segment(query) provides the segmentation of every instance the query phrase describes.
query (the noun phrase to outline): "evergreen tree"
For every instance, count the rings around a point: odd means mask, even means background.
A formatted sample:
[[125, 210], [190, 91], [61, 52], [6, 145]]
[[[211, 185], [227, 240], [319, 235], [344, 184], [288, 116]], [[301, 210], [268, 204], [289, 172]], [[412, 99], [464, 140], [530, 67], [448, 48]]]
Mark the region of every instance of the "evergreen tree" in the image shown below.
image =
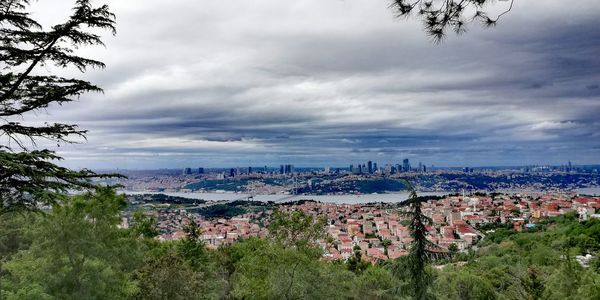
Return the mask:
[[358, 246], [354, 246], [353, 249], [353, 256], [349, 257], [346, 263], [349, 270], [357, 274], [359, 274], [365, 271], [370, 265], [370, 263], [362, 260], [362, 251], [360, 247]]
[[51, 64], [59, 68], [73, 66], [84, 72], [88, 67], [97, 68], [105, 68], [103, 62], [75, 55], [73, 50], [83, 46], [103, 44], [99, 35], [92, 33], [94, 29], [104, 29], [115, 33], [115, 17], [109, 10], [108, 6], [93, 7], [88, 0], [76, 0], [71, 17], [63, 23], [55, 25], [46, 31], [27, 11], [30, 5], [30, 0], [9, 0], [0, 2], [0, 213], [12, 210], [36, 209], [39, 203], [53, 204], [58, 195], [70, 189], [94, 187], [87, 179], [99, 176], [89, 170], [74, 171], [54, 164], [62, 158], [54, 152], [46, 149], [38, 150], [38, 141], [43, 140], [59, 143], [73, 143], [85, 137], [86, 131], [80, 129], [74, 124], [37, 124], [33, 122], [22, 122], [29, 116], [54, 104], [61, 105], [72, 101], [86, 92], [102, 92], [100, 88], [86, 81], [73, 78], [66, 78], [49, 74], [45, 75], [39, 68]]
[[416, 192], [410, 183], [406, 182], [406, 185], [410, 193], [408, 200], [403, 203], [409, 205], [410, 209], [401, 213], [402, 217], [408, 217], [410, 221], [409, 227], [413, 240], [410, 251], [409, 258], [409, 267], [411, 276], [413, 293], [414, 299], [425, 299], [428, 297], [427, 290], [432, 281], [431, 274], [427, 271], [427, 266], [434, 253], [432, 250], [435, 246], [432, 242], [427, 239], [428, 232], [426, 226], [432, 223], [432, 220], [423, 214], [421, 207], [421, 202]]
[[397, 288], [401, 281], [385, 268], [379, 266], [375, 266], [369, 268], [357, 277], [354, 287], [354, 299], [404, 299], [398, 293]]
[[208, 271], [208, 257], [207, 250], [203, 241], [200, 240], [201, 229], [197, 223], [191, 218], [189, 223], [183, 227], [183, 231], [186, 233], [186, 237], [181, 243], [179, 248], [182, 255], [186, 260], [194, 271]]
[[391, 240], [387, 239], [383, 239], [382, 241], [382, 245], [384, 248], [384, 255], [388, 256], [388, 248], [391, 244]]
[[202, 273], [195, 271], [177, 251], [170, 249], [159, 255], [150, 257], [140, 269], [136, 271], [133, 277], [136, 281], [139, 288], [137, 294], [131, 298], [139, 299], [218, 299], [215, 289], [210, 288], [211, 282], [204, 279]]
[[140, 237], [148, 239], [156, 238], [160, 233], [156, 227], [157, 221], [155, 217], [145, 215], [143, 211], [137, 211], [132, 215], [131, 228], [132, 234], [136, 237]]
[[407, 17], [414, 13], [422, 19], [426, 33], [436, 42], [440, 42], [445, 36], [448, 29], [452, 29], [455, 33], [460, 34], [466, 31], [466, 25], [471, 22], [481, 22], [484, 26], [489, 27], [496, 25], [500, 18], [506, 14], [512, 9], [514, 0], [510, 0], [510, 3], [506, 5], [506, 9], [502, 12], [494, 16], [485, 11], [486, 7], [490, 5], [495, 0], [398, 0], [394, 0], [390, 6], [396, 13], [398, 17]]

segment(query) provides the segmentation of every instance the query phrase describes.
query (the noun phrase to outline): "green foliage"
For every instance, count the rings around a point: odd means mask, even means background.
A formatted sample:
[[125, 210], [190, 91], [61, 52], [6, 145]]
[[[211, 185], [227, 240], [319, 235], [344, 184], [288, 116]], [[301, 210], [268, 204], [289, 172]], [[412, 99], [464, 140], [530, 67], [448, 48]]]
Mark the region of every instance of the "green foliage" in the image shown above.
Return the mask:
[[143, 211], [136, 211], [133, 215], [131, 223], [131, 230], [134, 236], [138, 237], [149, 238], [153, 238], [159, 235], [159, 232], [156, 226], [157, 221], [155, 217], [146, 215]]
[[581, 271], [581, 268], [575, 265], [567, 258], [561, 265], [561, 267], [557, 268], [547, 279], [545, 283], [546, 288], [542, 296], [546, 299], [577, 299], [575, 294], [573, 292], [577, 290], [579, 285], [579, 275]]
[[141, 299], [208, 299], [204, 293], [203, 285], [203, 281], [200, 273], [194, 272], [192, 268], [187, 264], [183, 258], [174, 251], [169, 251], [157, 257], [152, 257], [146, 261], [143, 267], [136, 272], [134, 277], [139, 286], [139, 291], [134, 298]]
[[178, 249], [181, 254], [185, 259], [193, 270], [198, 271], [209, 272], [209, 259], [207, 251], [205, 247], [204, 243], [199, 240], [199, 237], [201, 233], [201, 230], [198, 225], [194, 220], [191, 220], [189, 224], [184, 227], [184, 231], [187, 236], [179, 245]]
[[130, 238], [127, 232], [116, 227], [120, 221], [119, 214], [125, 203], [124, 198], [116, 195], [114, 191], [105, 188], [100, 190], [95, 194], [87, 194], [70, 198], [64, 198], [62, 202], [54, 206], [51, 213], [26, 227], [26, 233], [32, 242], [29, 248], [18, 253], [4, 266], [7, 273], [6, 293], [9, 298], [23, 293], [28, 290], [41, 291], [46, 295], [63, 299], [123, 298], [132, 293], [135, 287], [127, 280], [127, 273], [135, 268], [141, 261], [139, 244]]
[[207, 218], [229, 218], [246, 213], [246, 209], [244, 207], [232, 205], [224, 204], [214, 204], [216, 205], [211, 205], [207, 207], [202, 208], [197, 211], [199, 214]]
[[409, 218], [410, 222], [409, 227], [413, 240], [408, 258], [408, 269], [409, 267], [412, 282], [410, 286], [413, 291], [413, 299], [426, 299], [430, 297], [428, 293], [429, 286], [432, 282], [432, 278], [431, 273], [427, 271], [427, 265], [434, 256], [432, 250], [435, 246], [432, 242], [427, 239], [428, 231], [425, 226], [432, 224], [432, 220], [423, 214], [421, 207], [422, 202], [418, 197], [413, 187], [407, 182], [406, 184], [410, 192], [409, 198], [405, 203], [410, 204], [410, 210], [401, 213], [402, 216]]
[[238, 200], [222, 204], [218, 204], [212, 205], [198, 209], [189, 210], [197, 213], [204, 217], [209, 219], [220, 218], [229, 218], [243, 214], [251, 212], [263, 212], [272, 207], [273, 203], [268, 203], [257, 201], [244, 201]]
[[588, 220], [580, 223], [576, 222], [572, 222], [566, 232], [567, 237], [572, 240], [570, 240], [571, 245], [579, 248], [581, 253], [591, 252], [600, 250], [600, 219], [593, 218], [593, 219]]
[[88, 67], [104, 68], [104, 64], [98, 61], [78, 56], [73, 53], [73, 49], [90, 45], [103, 45], [100, 36], [94, 33], [94, 29], [102, 29], [114, 32], [114, 15], [109, 11], [108, 6], [93, 7], [88, 0], [76, 0], [72, 15], [63, 23], [54, 25], [48, 30], [44, 30], [40, 24], [31, 18], [31, 14], [27, 10], [30, 0], [14, 0], [12, 1], [0, 1], [0, 60], [2, 64], [0, 71], [0, 134], [8, 143], [0, 146], [0, 214], [14, 210], [37, 210], [40, 204], [52, 204], [64, 193], [71, 189], [94, 188], [87, 179], [99, 176], [88, 170], [75, 171], [59, 166], [55, 162], [62, 158], [48, 150], [31, 150], [26, 142], [30, 142], [34, 148], [37, 140], [42, 139], [62, 143], [73, 143], [72, 137], [85, 138], [86, 131], [79, 129], [75, 124], [54, 124], [32, 125], [36, 122], [22, 122], [29, 116], [54, 104], [60, 105], [73, 101], [82, 94], [89, 92], [101, 92], [100, 88], [86, 81], [70, 78], [63, 78], [38, 72], [39, 67], [51, 64], [61, 68], [74, 66], [83, 72]]
[[253, 251], [247, 252], [234, 263], [235, 270], [232, 276], [232, 294], [233, 298], [258, 299], [347, 299], [351, 294], [352, 273], [345, 270], [343, 266], [320, 261], [319, 252], [308, 248], [284, 247], [281, 243], [266, 241], [258, 245]]
[[545, 220], [541, 223], [545, 229], [540, 231], [518, 232], [506, 229], [498, 229], [486, 237], [485, 246], [478, 251], [475, 258], [468, 261], [464, 267], [456, 268], [447, 267], [438, 273], [438, 278], [435, 289], [439, 297], [450, 298], [456, 298], [457, 288], [447, 287], [440, 289], [439, 281], [448, 276], [459, 278], [455, 273], [460, 272], [464, 275], [472, 275], [482, 280], [478, 287], [491, 285], [494, 292], [494, 298], [503, 299], [593, 299], [597, 296], [595, 284], [598, 278], [598, 272], [593, 265], [584, 270], [573, 258], [582, 251], [576, 238], [595, 234], [594, 230], [596, 221], [579, 222], [574, 215], [566, 215], [556, 218]]
[[384, 248], [384, 253], [387, 257], [388, 253], [388, 247], [391, 245], [392, 241], [388, 239], [383, 239], [381, 243]]
[[449, 244], [448, 249], [453, 256], [457, 251], [458, 253], [458, 246], [454, 243], [450, 245]]
[[136, 201], [148, 203], [157, 203], [161, 204], [165, 203], [174, 204], [178, 204], [197, 205], [206, 203], [207, 201], [200, 199], [195, 199], [177, 196], [173, 196], [162, 194], [137, 194], [133, 195], [126, 195], [132, 201]]
[[364, 261], [359, 246], [347, 262], [327, 262], [322, 259], [322, 250], [315, 241], [326, 240], [321, 222], [300, 211], [288, 213], [276, 211], [271, 221], [272, 235], [268, 239], [250, 238], [210, 251], [199, 239], [201, 229], [194, 221], [185, 226], [186, 238], [179, 241], [159, 242], [151, 238], [154, 220], [140, 213], [134, 216], [129, 229], [118, 228], [125, 200], [110, 189], [101, 189], [96, 193], [64, 198], [46, 214], [9, 214], [0, 220], [0, 238], [3, 254], [1, 285], [3, 299], [289, 299], [293, 298], [316, 299], [404, 299], [417, 297], [447, 299], [598, 299], [600, 277], [597, 260], [584, 269], [572, 258], [581, 252], [573, 237], [595, 235], [596, 221], [581, 222], [569, 216], [545, 221], [545, 231], [514, 232], [495, 242], [490, 241], [477, 252], [459, 253], [439, 268], [432, 268], [427, 257], [422, 272], [425, 282], [423, 295], [418, 292], [414, 277], [415, 259], [409, 256], [373, 265]]
[[352, 256], [348, 259], [346, 263], [349, 270], [357, 274], [363, 273], [363, 272], [369, 268], [370, 264], [370, 263], [362, 260], [362, 255], [360, 247], [357, 246], [356, 245]]
[[600, 274], [599, 274], [593, 270], [586, 270], [582, 275], [580, 280], [580, 284], [577, 290], [575, 298], [577, 299], [594, 300], [600, 300]]
[[8, 259], [20, 250], [28, 248], [31, 242], [30, 238], [25, 236], [26, 227], [36, 220], [37, 215], [30, 213], [18, 213], [12, 212], [0, 216], [0, 257], [3, 260]]
[[216, 270], [216, 259], [211, 259], [204, 246], [200, 243], [194, 243], [189, 238], [181, 242], [173, 242], [164, 244], [148, 253], [145, 262], [142, 267], [135, 271], [133, 278], [138, 287], [137, 292], [133, 297], [137, 299], [219, 299], [225, 290], [223, 281]]
[[373, 267], [368, 269], [357, 277], [354, 289], [354, 295], [356, 299], [399, 299], [401, 295], [398, 288], [402, 283], [386, 269], [381, 267]]
[[463, 300], [474, 299], [494, 299], [495, 295], [494, 290], [490, 282], [480, 277], [463, 270], [443, 272], [434, 282], [434, 289], [436, 292], [436, 296], [440, 299], [459, 299]]
[[273, 213], [269, 226], [269, 233], [272, 239], [285, 246], [291, 246], [304, 247], [314, 245], [316, 241], [325, 237], [325, 226], [328, 221], [324, 218], [314, 219], [312, 215], [307, 214], [303, 211], [297, 210], [290, 213], [285, 213], [276, 209]]

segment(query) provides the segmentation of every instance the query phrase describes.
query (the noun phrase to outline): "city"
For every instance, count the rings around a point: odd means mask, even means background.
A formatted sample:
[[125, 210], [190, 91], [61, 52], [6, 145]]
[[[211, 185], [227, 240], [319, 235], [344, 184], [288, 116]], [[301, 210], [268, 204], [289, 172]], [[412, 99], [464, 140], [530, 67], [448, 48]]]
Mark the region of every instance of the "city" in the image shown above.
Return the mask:
[[[174, 240], [186, 238], [182, 228], [192, 220], [201, 226], [200, 238], [209, 248], [216, 249], [221, 246], [254, 236], [264, 238], [268, 236], [268, 221], [274, 209], [286, 212], [300, 210], [317, 218], [323, 216], [327, 217], [326, 230], [331, 240], [324, 239], [318, 242], [324, 251], [323, 258], [329, 260], [348, 260], [358, 247], [366, 260], [374, 263], [407, 255], [412, 241], [406, 218], [401, 218], [401, 212], [406, 209], [397, 204], [346, 204], [322, 203], [309, 200], [282, 204], [269, 203], [245, 210], [237, 211], [238, 215], [225, 214], [205, 216], [202, 211], [197, 214], [197, 202], [189, 206], [170, 207], [175, 203], [167, 200], [152, 206], [146, 213], [156, 218], [161, 234], [157, 237], [161, 240]], [[439, 251], [446, 252], [453, 248], [457, 251], [466, 251], [477, 248], [477, 244], [494, 228], [507, 226], [517, 231], [530, 230], [544, 218], [555, 217], [569, 213], [576, 213], [582, 221], [592, 218], [600, 219], [600, 196], [581, 196], [574, 193], [488, 194], [477, 193], [469, 195], [442, 196], [426, 201], [423, 205], [423, 213], [434, 221], [428, 228], [428, 239], [439, 246]], [[145, 197], [138, 196], [129, 200], [138, 205], [145, 205]], [[236, 203], [242, 207], [250, 207], [257, 203], [243, 203]], [[128, 226], [128, 219], [124, 218], [122, 226]], [[204, 206], [212, 205], [204, 202]]]
[[249, 300], [279, 299], [374, 300], [503, 300], [507, 299], [600, 300], [600, 29], [599, 0], [564, 1], [474, 0], [229, 1], [149, 0], [0, 0], [0, 299]]
[[105, 180], [105, 183], [122, 185], [124, 191], [141, 192], [231, 192], [255, 195], [290, 194], [323, 195], [364, 194], [398, 192], [404, 190], [403, 181], [408, 180], [420, 192], [459, 192], [463, 190], [472, 191], [575, 191], [582, 188], [594, 188], [600, 186], [600, 165], [572, 165], [570, 161], [566, 164], [557, 166], [487, 167], [475, 167], [455, 168], [427, 167], [420, 162], [417, 168], [412, 168], [409, 159], [405, 159], [401, 164], [379, 166], [371, 161], [344, 168], [325, 167], [321, 168], [296, 168], [292, 165], [282, 165], [278, 168], [269, 167], [225, 168], [184, 168], [183, 172], [176, 169], [150, 170], [142, 171], [116, 170], [129, 178]]

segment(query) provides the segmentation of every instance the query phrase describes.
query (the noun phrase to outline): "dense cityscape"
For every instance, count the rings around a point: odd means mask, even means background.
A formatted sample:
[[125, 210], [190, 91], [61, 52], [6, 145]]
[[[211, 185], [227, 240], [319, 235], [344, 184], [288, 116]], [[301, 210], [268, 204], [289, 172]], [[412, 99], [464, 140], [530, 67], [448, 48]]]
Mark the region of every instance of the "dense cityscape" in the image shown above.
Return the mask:
[[82, 0], [0, 0], [0, 300], [108, 299], [141, 300], [323, 299], [330, 300], [509, 300], [600, 300], [600, 17], [598, 0], [561, 1], [469, 0], [236, 1]]
[[[440, 192], [434, 196], [427, 196], [423, 211], [434, 222], [429, 228], [428, 239], [437, 245], [440, 252], [467, 251], [478, 248], [478, 242], [497, 227], [507, 227], [518, 231], [529, 230], [545, 218], [571, 213], [575, 213], [583, 220], [599, 217], [600, 197], [579, 195], [577, 189], [596, 188], [600, 185], [599, 166], [575, 166], [569, 163], [559, 166], [533, 166], [502, 168], [429, 168], [420, 162], [415, 169], [406, 158], [401, 164], [380, 166], [371, 161], [346, 168], [296, 168], [292, 165], [282, 165], [278, 168], [186, 168], [182, 170], [125, 171], [129, 178], [115, 183], [122, 184], [132, 206], [131, 211], [137, 208], [156, 219], [160, 240], [177, 240], [187, 237], [183, 229], [192, 219], [202, 230], [201, 239], [210, 249], [251, 237], [267, 237], [270, 217], [274, 210], [289, 212], [300, 210], [317, 218], [326, 217], [328, 239], [319, 240], [325, 260], [347, 260], [360, 250], [364, 259], [373, 263], [408, 255], [411, 239], [407, 219], [402, 217], [402, 199], [390, 204], [378, 201], [377, 194], [405, 192], [409, 181], [417, 190]], [[299, 195], [304, 201], [254, 201], [261, 195]], [[336, 195], [358, 195], [363, 194], [374, 194], [360, 203], [350, 204], [334, 200]], [[329, 195], [334, 197], [332, 201], [318, 202], [310, 198], [315, 195]], [[236, 200], [219, 199], [219, 195], [241, 194]], [[124, 218], [122, 226], [128, 227], [130, 215]], [[210, 194], [216, 199], [206, 201], [202, 197]], [[167, 196], [174, 192], [178, 196]]]
[[427, 167], [421, 163], [415, 168], [411, 167], [409, 160], [405, 159], [402, 164], [380, 166], [370, 161], [364, 164], [351, 165], [347, 168], [296, 168], [292, 165], [282, 165], [278, 168], [261, 167], [231, 168], [184, 168], [183, 171], [174, 169], [139, 171], [117, 170], [129, 177], [124, 180], [111, 180], [106, 183], [123, 185], [123, 190], [137, 192], [226, 192], [245, 193], [253, 195], [276, 194], [337, 195], [399, 192], [405, 190], [404, 181], [408, 180], [420, 192], [435, 192], [485, 191], [489, 192], [513, 190], [520, 191], [574, 191], [581, 188], [600, 187], [600, 166], [595, 165], [575, 166], [569, 163], [559, 166], [543, 166], [466, 168], [443, 168]]
[[[219, 202], [213, 203], [202, 201], [164, 197], [160, 200], [148, 194], [128, 197], [133, 205], [147, 208], [146, 213], [155, 217], [161, 233], [158, 238], [162, 240], [174, 240], [186, 238], [182, 228], [192, 220], [199, 224], [202, 232], [200, 238], [210, 248], [216, 249], [220, 246], [251, 237], [267, 237], [270, 216], [274, 209], [286, 212], [301, 210], [317, 218], [323, 216], [327, 218], [327, 233], [331, 240], [320, 240], [319, 244], [324, 250], [323, 258], [331, 260], [348, 260], [358, 248], [362, 252], [365, 259], [374, 263], [407, 255], [412, 240], [407, 224], [408, 219], [400, 216], [404, 209], [398, 204], [346, 204], [322, 203], [308, 200], [287, 204], [240, 202], [233, 203]], [[477, 247], [478, 242], [485, 238], [486, 234], [498, 227], [507, 227], [519, 231], [528, 230], [535, 227], [537, 223], [546, 218], [558, 216], [569, 213], [576, 213], [582, 221], [592, 218], [600, 218], [600, 197], [580, 196], [574, 193], [488, 194], [478, 194], [435, 197], [425, 202], [423, 209], [424, 214], [433, 220], [433, 224], [427, 227], [429, 232], [428, 239], [439, 246], [439, 251], [466, 251]], [[206, 210], [212, 206], [221, 206], [221, 210]], [[129, 220], [124, 217], [123, 226], [127, 226]], [[182, 201], [188, 201], [188, 205], [182, 205]]]

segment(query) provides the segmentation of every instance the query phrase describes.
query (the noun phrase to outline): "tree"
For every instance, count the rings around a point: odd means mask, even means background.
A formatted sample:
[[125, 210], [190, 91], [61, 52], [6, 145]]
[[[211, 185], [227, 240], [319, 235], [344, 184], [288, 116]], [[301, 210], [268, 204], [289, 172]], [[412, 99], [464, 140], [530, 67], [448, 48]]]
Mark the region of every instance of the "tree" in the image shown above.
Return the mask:
[[392, 243], [392, 241], [388, 239], [383, 239], [382, 241], [382, 245], [384, 248], [384, 253], [387, 257], [388, 255], [388, 248]]
[[282, 244], [275, 241], [265, 240], [259, 243], [251, 241], [254, 249], [248, 252], [234, 263], [235, 271], [231, 279], [232, 290], [231, 298], [238, 299], [350, 299], [354, 274], [348, 271], [340, 264], [333, 264], [321, 261], [319, 252], [309, 250], [320, 250], [312, 248], [286, 247]]
[[568, 249], [564, 249], [563, 260], [560, 267], [555, 270], [547, 279], [543, 296], [544, 299], [577, 299], [573, 293], [576, 292], [578, 287], [582, 270], [580, 266], [572, 261]]
[[186, 234], [186, 238], [182, 240], [152, 244], [154, 247], [146, 253], [145, 264], [133, 273], [133, 278], [138, 285], [138, 290], [134, 298], [141, 299], [218, 299], [223, 297], [225, 282], [215, 268], [217, 260], [211, 257], [203, 242], [199, 240], [200, 228], [193, 218], [183, 229]]
[[458, 246], [454, 243], [452, 243], [452, 244], [448, 246], [448, 250], [450, 251], [451, 255], [453, 255], [457, 253], [458, 251]]
[[26, 10], [30, 4], [30, 0], [0, 1], [0, 136], [3, 142], [0, 146], [0, 213], [12, 210], [35, 209], [39, 203], [52, 204], [60, 194], [72, 189], [85, 188], [94, 188], [87, 178], [103, 177], [87, 169], [76, 171], [59, 166], [54, 163], [62, 158], [54, 152], [46, 149], [36, 150], [39, 140], [61, 143], [76, 143], [78, 138], [85, 138], [86, 131], [80, 129], [74, 124], [37, 124], [33, 122], [21, 122], [27, 116], [54, 105], [60, 105], [73, 101], [85, 92], [102, 92], [100, 88], [86, 81], [73, 78], [66, 78], [54, 75], [41, 75], [40, 67], [52, 64], [59, 68], [73, 66], [83, 72], [89, 67], [96, 68], [105, 68], [103, 62], [75, 55], [73, 50], [83, 46], [103, 44], [99, 35], [91, 32], [95, 29], [108, 30], [115, 34], [115, 17], [109, 10], [108, 6], [93, 7], [88, 0], [77, 0], [71, 16], [64, 23], [55, 25], [46, 31]]
[[186, 233], [186, 237], [179, 246], [179, 249], [182, 255], [194, 271], [208, 271], [208, 257], [207, 250], [203, 242], [199, 239], [200, 237], [201, 230], [198, 224], [192, 219], [190, 219], [189, 223], [183, 227], [183, 231]]
[[316, 220], [310, 215], [300, 210], [296, 210], [290, 213], [286, 213], [276, 209], [273, 213], [269, 227], [269, 233], [272, 239], [285, 246], [296, 246], [301, 247], [314, 245], [317, 240], [325, 237], [325, 233], [324, 228], [328, 221], [324, 218], [320, 218]]
[[377, 266], [369, 268], [357, 277], [356, 281], [354, 294], [357, 299], [397, 299], [402, 295], [398, 295], [396, 287], [400, 284], [398, 279], [394, 276], [387, 269]]
[[457, 299], [461, 300], [476, 299], [495, 299], [493, 287], [490, 282], [480, 277], [463, 270], [459, 270], [451, 272], [445, 271], [435, 282], [435, 290], [437, 293], [439, 299]]
[[354, 246], [353, 249], [353, 256], [349, 257], [346, 263], [349, 270], [357, 274], [359, 274], [365, 271], [370, 265], [370, 263], [362, 260], [362, 255], [361, 248], [358, 246]]
[[600, 299], [600, 274], [596, 273], [592, 270], [588, 270], [583, 272], [581, 279], [581, 283], [577, 291], [576, 299], [583, 299], [596, 300]]
[[134, 277], [139, 287], [138, 293], [134, 297], [138, 299], [206, 299], [217, 298], [214, 294], [210, 294], [213, 290], [206, 288], [211, 283], [203, 280], [202, 273], [196, 272], [193, 269], [177, 251], [170, 249], [164, 253], [148, 258], [142, 268], [135, 272]]
[[0, 261], [8, 259], [19, 251], [28, 248], [31, 242], [29, 238], [25, 234], [25, 230], [28, 225], [34, 222], [36, 215], [33, 214], [19, 213], [14, 212], [5, 214], [0, 217]]
[[159, 235], [159, 232], [156, 226], [157, 221], [155, 217], [145, 215], [143, 211], [136, 211], [133, 215], [131, 225], [131, 229], [134, 236], [138, 237], [147, 238], [151, 239]]
[[434, 42], [440, 42], [446, 35], [447, 28], [453, 30], [455, 33], [460, 34], [466, 31], [466, 25], [471, 22], [481, 22], [484, 26], [489, 27], [496, 25], [500, 18], [506, 14], [512, 9], [514, 0], [510, 0], [510, 4], [508, 4], [506, 10], [494, 16], [485, 11], [486, 6], [493, 2], [493, 0], [394, 0], [390, 6], [396, 13], [398, 17], [409, 17], [414, 11], [422, 19], [426, 33], [432, 38]]
[[428, 263], [433, 256], [434, 252], [432, 250], [435, 246], [432, 242], [427, 239], [428, 232], [426, 226], [432, 223], [432, 220], [423, 214], [421, 207], [421, 201], [413, 187], [409, 182], [405, 183], [410, 192], [409, 199], [403, 203], [410, 206], [408, 211], [401, 212], [401, 216], [410, 218], [409, 228], [413, 239], [410, 251], [409, 258], [409, 266], [412, 279], [412, 286], [414, 293], [413, 295], [415, 299], [426, 299], [428, 288], [432, 280], [430, 275], [426, 268]]
[[138, 267], [142, 260], [140, 244], [125, 230], [117, 227], [121, 220], [120, 213], [126, 203], [123, 196], [117, 196], [113, 189], [103, 188], [92, 194], [86, 194], [74, 197], [65, 197], [53, 207], [52, 211], [26, 228], [27, 235], [31, 236], [32, 244], [28, 249], [21, 251], [5, 264], [6, 274], [2, 290], [10, 297], [34, 297], [27, 291], [36, 291], [37, 294], [58, 299], [122, 299], [134, 293], [135, 287], [128, 279], [128, 274]]

